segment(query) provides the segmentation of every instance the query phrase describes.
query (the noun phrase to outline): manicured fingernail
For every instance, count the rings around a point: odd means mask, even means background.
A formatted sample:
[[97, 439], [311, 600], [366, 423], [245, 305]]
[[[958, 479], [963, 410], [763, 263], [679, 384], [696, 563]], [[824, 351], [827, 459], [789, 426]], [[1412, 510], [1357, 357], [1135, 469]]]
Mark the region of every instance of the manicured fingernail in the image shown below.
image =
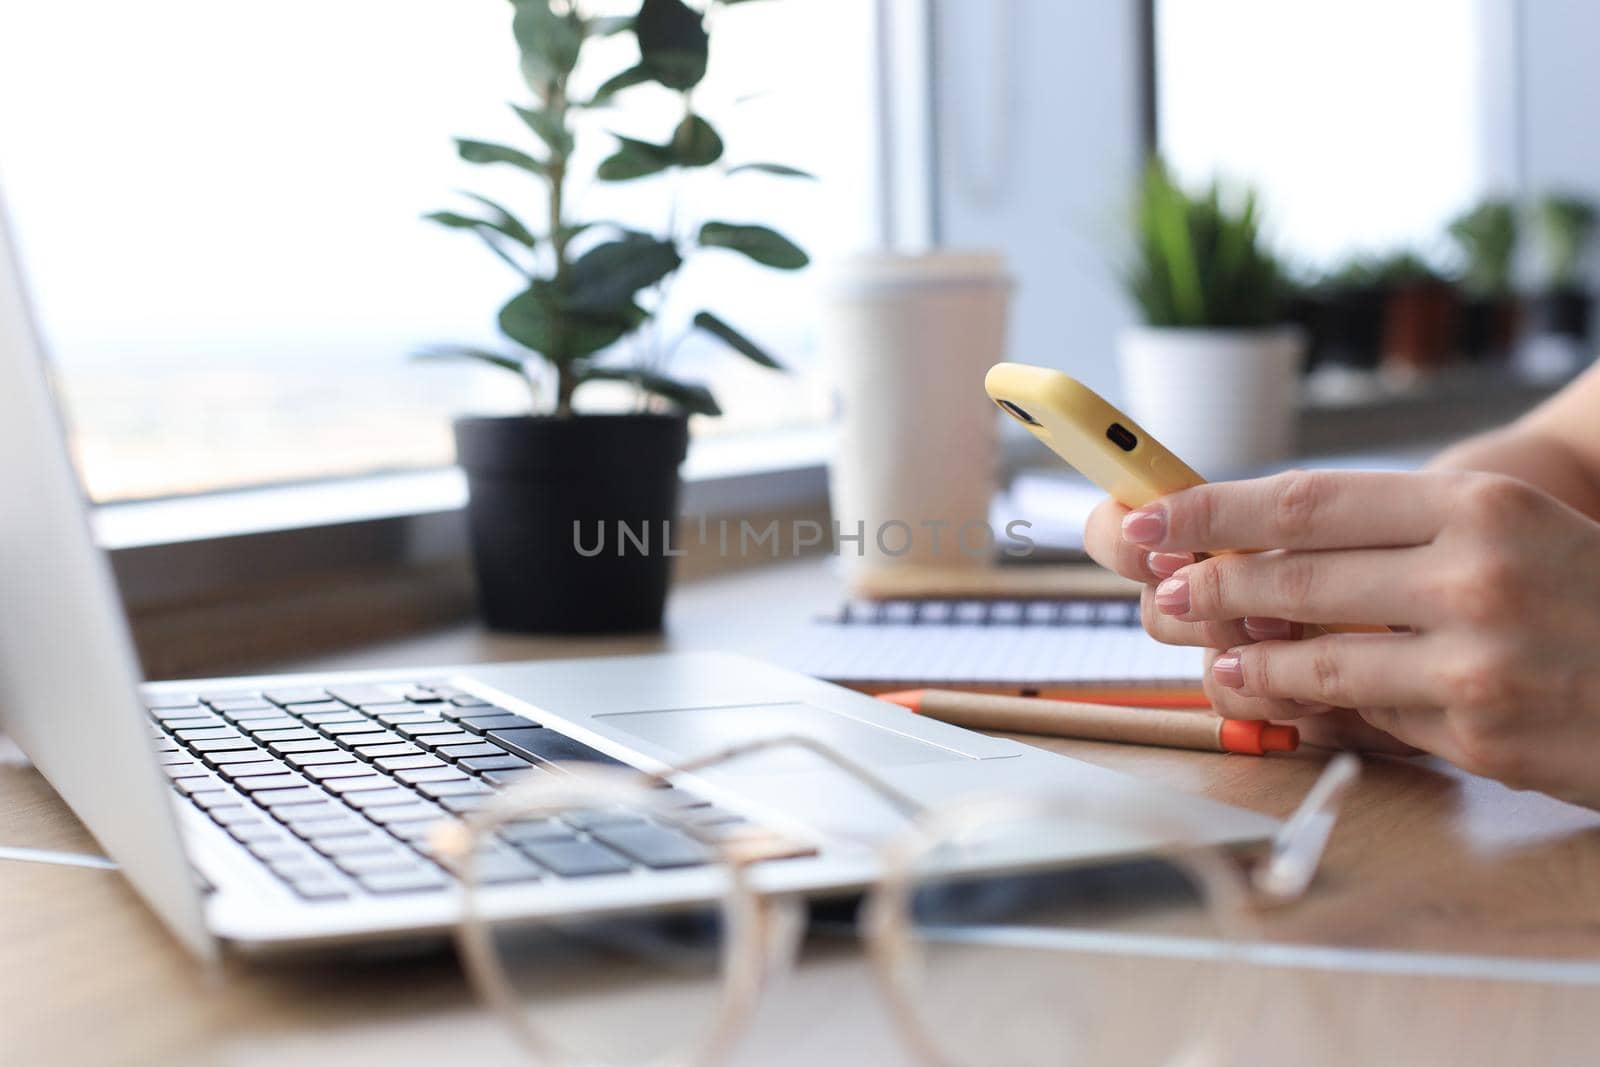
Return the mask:
[[1190, 592], [1187, 578], [1173, 577], [1161, 582], [1155, 589], [1155, 600], [1158, 610], [1169, 615], [1181, 615], [1187, 612], [1190, 606]]
[[1193, 555], [1185, 553], [1150, 552], [1147, 558], [1147, 568], [1158, 577], [1165, 579], [1173, 576], [1179, 569], [1194, 562]]
[[1244, 678], [1242, 670], [1240, 654], [1235, 653], [1228, 653], [1218, 657], [1213, 663], [1212, 668], [1213, 675], [1219, 683], [1230, 688], [1238, 689], [1244, 687]]
[[1278, 640], [1289, 640], [1292, 636], [1292, 623], [1286, 620], [1266, 617], [1244, 617], [1243, 626], [1248, 635], [1257, 641]]
[[1167, 517], [1163, 508], [1155, 507], [1135, 510], [1126, 515], [1122, 522], [1122, 532], [1124, 537], [1132, 543], [1148, 547], [1158, 544], [1165, 538], [1167, 529]]

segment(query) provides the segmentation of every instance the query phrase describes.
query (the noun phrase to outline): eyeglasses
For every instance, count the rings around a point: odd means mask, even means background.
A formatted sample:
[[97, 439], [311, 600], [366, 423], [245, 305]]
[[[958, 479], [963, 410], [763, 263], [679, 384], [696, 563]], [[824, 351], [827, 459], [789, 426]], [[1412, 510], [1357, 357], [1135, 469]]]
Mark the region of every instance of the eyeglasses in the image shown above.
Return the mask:
[[[1349, 754], [1335, 758], [1266, 852], [1253, 861], [1207, 840], [1205, 827], [1136, 790], [995, 796], [930, 809], [844, 755], [807, 737], [777, 737], [736, 746], [654, 773], [571, 765], [518, 783], [436, 837], [434, 852], [457, 872], [464, 889], [458, 946], [473, 986], [539, 1067], [698, 1067], [720, 1061], [745, 1029], [766, 988], [794, 965], [806, 929], [806, 900], [784, 865], [821, 847], [859, 862], [866, 891], [857, 916], [874, 973], [902, 1041], [922, 1062], [939, 1067], [1007, 1067], [1112, 1062], [1101, 1044], [1114, 1032], [1117, 1064], [1222, 1064], [1255, 996], [1255, 972], [1241, 961], [1259, 908], [1295, 900], [1309, 886], [1359, 762]], [[887, 841], [820, 841], [805, 831], [713, 819], [680, 784], [709, 769], [802, 754], [839, 773], [840, 787], [858, 790], [861, 803], [887, 805], [905, 825]], [[527, 900], [494, 883], [495, 858], [514, 843], [536, 852], [543, 833], [556, 849], [575, 849], [573, 827], [624, 849], [648, 840], [658, 871], [688, 903], [643, 916], [607, 899], [607, 878], [592, 882], [592, 910], [583, 916], [527, 914]]]

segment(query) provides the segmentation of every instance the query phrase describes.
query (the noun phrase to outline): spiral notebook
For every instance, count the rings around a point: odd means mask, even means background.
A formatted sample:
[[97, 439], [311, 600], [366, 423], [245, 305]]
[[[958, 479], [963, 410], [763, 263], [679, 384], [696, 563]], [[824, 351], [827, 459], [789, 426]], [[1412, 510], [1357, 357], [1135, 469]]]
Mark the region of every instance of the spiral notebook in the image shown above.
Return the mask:
[[1118, 597], [1045, 599], [889, 599], [848, 601], [837, 613], [815, 621], [783, 655], [786, 666], [869, 693], [926, 686], [1146, 706], [1184, 707], [1207, 706], [1200, 689], [1201, 655], [1198, 649], [1166, 646], [1150, 638], [1140, 626], [1138, 600]]

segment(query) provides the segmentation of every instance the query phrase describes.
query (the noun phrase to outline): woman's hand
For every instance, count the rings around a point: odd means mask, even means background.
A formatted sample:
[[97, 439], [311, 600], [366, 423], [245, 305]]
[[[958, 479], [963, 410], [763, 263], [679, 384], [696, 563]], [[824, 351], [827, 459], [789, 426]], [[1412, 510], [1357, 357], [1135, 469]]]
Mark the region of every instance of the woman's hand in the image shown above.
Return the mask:
[[[1146, 582], [1145, 625], [1160, 640], [1221, 650], [1210, 658], [1206, 688], [1219, 712], [1230, 717], [1302, 718], [1335, 708], [1356, 708], [1367, 725], [1478, 773], [1600, 808], [1600, 525], [1524, 483], [1498, 475], [1442, 471], [1423, 473], [1294, 472], [1265, 479], [1198, 486], [1131, 513], [1107, 504], [1092, 516], [1086, 540], [1092, 556], [1123, 574]], [[1399, 633], [1323, 634], [1299, 640], [1298, 623], [1368, 623], [1403, 628]], [[1196, 553], [1221, 553], [1241, 546], [1274, 546], [1275, 551], [1195, 558]]]

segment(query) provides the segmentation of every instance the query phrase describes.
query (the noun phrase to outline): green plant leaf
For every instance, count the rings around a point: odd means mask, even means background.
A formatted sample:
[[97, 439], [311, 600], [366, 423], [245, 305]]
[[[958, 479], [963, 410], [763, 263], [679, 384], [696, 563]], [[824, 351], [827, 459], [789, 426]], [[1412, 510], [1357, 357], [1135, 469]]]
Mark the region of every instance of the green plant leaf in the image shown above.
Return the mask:
[[633, 306], [634, 295], [640, 290], [657, 283], [681, 266], [682, 259], [674, 243], [646, 235], [629, 234], [620, 239], [596, 245], [572, 264], [568, 276], [569, 289], [562, 304], [569, 310], [583, 314], [614, 314]]
[[441, 211], [425, 215], [424, 219], [449, 228], [471, 230], [497, 256], [520, 274], [526, 276], [529, 272], [527, 268], [511, 256], [497, 241], [496, 235], [504, 232], [489, 221], [453, 212]]
[[427, 348], [412, 354], [411, 358], [420, 361], [458, 361], [465, 360], [482, 362], [526, 377], [526, 368], [523, 360], [489, 350], [463, 345], [440, 345]]
[[649, 71], [641, 65], [636, 65], [613, 76], [601, 85], [588, 103], [592, 106], [602, 105], [609, 102], [613, 96], [625, 89], [652, 81], [652, 77]]
[[714, 221], [705, 223], [699, 233], [699, 242], [702, 246], [723, 248], [738, 252], [758, 263], [778, 269], [793, 270], [805, 267], [809, 262], [807, 254], [786, 237], [765, 226], [750, 224], [734, 224]]
[[532, 109], [513, 104], [512, 108], [533, 133], [546, 145], [553, 157], [564, 157], [570, 155], [574, 147], [574, 137], [557, 113], [547, 109]]
[[791, 177], [817, 181], [816, 175], [801, 169], [783, 164], [764, 162], [754, 162], [737, 165], [731, 168], [727, 172], [729, 176], [743, 172], [756, 172], [783, 177]]
[[657, 173], [673, 165], [674, 159], [669, 149], [647, 142], [618, 135], [619, 147], [615, 153], [600, 163], [597, 169], [597, 176], [604, 181], [625, 181]]
[[669, 146], [673, 160], [677, 165], [694, 167], [711, 165], [721, 158], [724, 148], [722, 140], [710, 123], [700, 116], [691, 113], [685, 116], [676, 128]]
[[490, 198], [465, 190], [460, 193], [482, 205], [490, 211], [490, 218], [483, 223], [501, 234], [531, 250], [537, 246], [537, 239], [531, 230], [506, 208]]
[[551, 87], [568, 77], [576, 65], [584, 36], [584, 25], [575, 14], [559, 14], [552, 10], [548, 0], [514, 0], [513, 33], [521, 53], [521, 69], [525, 80], [531, 89], [542, 98], [548, 98]]
[[635, 31], [641, 54], [640, 65], [648, 71], [651, 79], [668, 88], [683, 91], [693, 88], [705, 75], [708, 58], [708, 37], [700, 15], [681, 0], [643, 0], [636, 22]]
[[587, 367], [578, 372], [581, 381], [607, 380], [628, 382], [647, 392], [671, 401], [690, 413], [711, 416], [723, 414], [711, 391], [701, 384], [684, 382], [651, 372], [632, 368]]
[[733, 349], [761, 366], [781, 371], [786, 369], [763, 349], [726, 322], [708, 311], [701, 311], [693, 317], [693, 325], [717, 337]]
[[514, 341], [558, 364], [567, 363], [590, 355], [616, 342], [644, 321], [645, 315], [641, 309], [631, 305], [608, 315], [593, 315], [578, 313], [568, 308], [551, 281], [537, 278], [522, 292], [512, 297], [500, 310], [498, 320], [502, 332]]
[[479, 164], [490, 164], [503, 163], [512, 165], [539, 176], [547, 176], [548, 170], [545, 164], [516, 148], [489, 142], [466, 139], [457, 139], [458, 153], [464, 161]]

